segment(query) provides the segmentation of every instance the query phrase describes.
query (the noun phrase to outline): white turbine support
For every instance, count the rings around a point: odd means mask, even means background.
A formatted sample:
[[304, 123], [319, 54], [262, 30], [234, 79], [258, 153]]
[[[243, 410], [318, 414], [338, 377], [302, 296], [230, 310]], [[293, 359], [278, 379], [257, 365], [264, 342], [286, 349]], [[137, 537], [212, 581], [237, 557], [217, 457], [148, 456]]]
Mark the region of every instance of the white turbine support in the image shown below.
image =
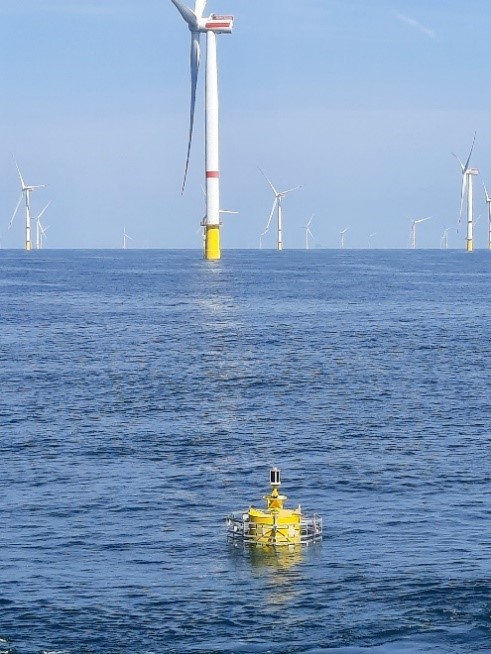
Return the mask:
[[466, 251], [473, 251], [473, 228], [474, 224], [473, 215], [473, 176], [478, 175], [478, 170], [476, 169], [470, 168], [466, 170], [465, 174], [467, 178], [467, 219], [466, 242]]
[[473, 238], [473, 192], [472, 175], [466, 170], [466, 175], [468, 176], [467, 185], [467, 227], [466, 242], [468, 251], [472, 250]]
[[491, 198], [488, 193], [485, 185], [483, 181], [483, 185], [485, 193], [486, 200], [488, 211], [488, 250], [491, 250]]
[[478, 170], [474, 168], [470, 168], [470, 161], [475, 143], [476, 138], [476, 134], [475, 132], [471, 148], [465, 164], [453, 153], [461, 166], [462, 174], [461, 196], [460, 203], [459, 224], [461, 219], [464, 199], [464, 196], [467, 195], [467, 218], [466, 241], [466, 250], [469, 252], [473, 251], [473, 201], [472, 176], [480, 174]]
[[441, 237], [440, 238], [440, 249], [448, 249], [448, 233], [450, 229], [451, 228], [444, 227], [444, 230]]
[[430, 219], [432, 217], [427, 217], [425, 218], [411, 221], [411, 234], [410, 245], [411, 249], [415, 249], [416, 247], [416, 225], [426, 221]]
[[126, 231], [125, 226], [123, 229], [123, 240], [122, 249], [127, 249], [127, 239], [132, 240], [132, 237], [127, 234]]
[[39, 243], [39, 249], [43, 249], [44, 245], [44, 241], [47, 237], [46, 232], [49, 227], [44, 228], [39, 219], [37, 220], [37, 224], [39, 227], [40, 234]]
[[283, 228], [282, 221], [283, 223], [282, 214], [282, 197], [280, 196], [278, 200], [277, 210], [278, 212], [277, 235], [277, 250], [282, 252], [283, 248], [283, 238], [282, 234]]
[[30, 203], [30, 189], [26, 189], [25, 194], [26, 218], [26, 241], [25, 248], [28, 252], [32, 247], [31, 232], [31, 226]]
[[368, 249], [371, 249], [371, 241], [374, 236], [376, 236], [376, 233], [372, 233], [368, 235]]
[[43, 236], [46, 237], [46, 231], [43, 227], [40, 221], [41, 218], [44, 214], [52, 202], [50, 200], [38, 215], [35, 219], [36, 223], [36, 249], [42, 249], [43, 245]]
[[213, 31], [206, 31], [207, 45], [205, 96], [205, 126], [206, 132], [205, 155], [206, 183], [206, 226], [219, 226], [220, 201], [219, 184], [219, 134], [218, 89], [217, 58], [216, 36]]
[[314, 217], [314, 214], [312, 214], [309, 220], [305, 226], [305, 249], [310, 249], [310, 244], [309, 237], [313, 239], [313, 235], [310, 229], [310, 226]]

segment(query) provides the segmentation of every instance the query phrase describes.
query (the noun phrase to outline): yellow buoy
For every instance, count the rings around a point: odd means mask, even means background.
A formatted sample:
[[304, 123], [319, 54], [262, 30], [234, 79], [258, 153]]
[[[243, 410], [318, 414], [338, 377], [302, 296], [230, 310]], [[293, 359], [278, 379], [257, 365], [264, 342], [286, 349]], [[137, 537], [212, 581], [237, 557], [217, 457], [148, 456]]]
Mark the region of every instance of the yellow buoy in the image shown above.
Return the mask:
[[275, 467], [270, 470], [270, 483], [272, 487], [271, 494], [264, 496], [266, 503], [266, 509], [250, 507], [248, 511], [240, 514], [233, 513], [226, 518], [227, 536], [232, 540], [241, 540], [246, 543], [267, 546], [293, 545], [311, 542], [322, 539], [322, 518], [316, 515], [308, 518], [302, 515], [300, 504], [296, 509], [285, 508], [284, 503], [288, 496], [279, 494], [279, 489], [281, 485], [280, 470]]

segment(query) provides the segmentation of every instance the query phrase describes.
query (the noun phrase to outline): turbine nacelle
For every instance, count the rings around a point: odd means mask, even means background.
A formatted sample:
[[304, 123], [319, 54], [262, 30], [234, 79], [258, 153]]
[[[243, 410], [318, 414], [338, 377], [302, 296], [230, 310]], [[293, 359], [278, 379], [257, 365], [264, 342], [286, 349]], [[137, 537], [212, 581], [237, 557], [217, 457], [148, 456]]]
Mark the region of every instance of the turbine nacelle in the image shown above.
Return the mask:
[[188, 22], [189, 30], [193, 33], [205, 33], [209, 31], [213, 31], [217, 34], [232, 33], [234, 17], [232, 16], [220, 16], [213, 14], [206, 18], [195, 17], [194, 22]]
[[195, 3], [195, 7], [194, 11], [182, 3], [181, 0], [171, 0], [181, 15], [188, 25], [189, 29], [192, 33], [202, 33], [210, 31], [217, 33], [232, 33], [234, 17], [231, 15], [224, 15], [212, 14], [207, 17], [202, 17], [206, 2], [199, 0]]
[[212, 31], [218, 34], [231, 33], [233, 29], [234, 16], [228, 15], [220, 15], [212, 14], [209, 18], [205, 19], [201, 18], [197, 22], [198, 31], [203, 32]]

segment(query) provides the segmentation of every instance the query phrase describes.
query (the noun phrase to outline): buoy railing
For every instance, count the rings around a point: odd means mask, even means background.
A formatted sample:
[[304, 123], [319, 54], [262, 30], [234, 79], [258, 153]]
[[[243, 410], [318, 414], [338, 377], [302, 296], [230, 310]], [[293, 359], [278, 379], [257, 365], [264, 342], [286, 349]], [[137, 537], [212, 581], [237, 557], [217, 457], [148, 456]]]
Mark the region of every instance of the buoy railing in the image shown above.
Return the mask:
[[[226, 524], [227, 538], [231, 541], [240, 541], [246, 544], [253, 544], [258, 542], [257, 524], [250, 520], [248, 513], [233, 513], [226, 518]], [[322, 518], [316, 514], [310, 517], [303, 517], [300, 521], [300, 544], [308, 544], [322, 539], [323, 527]], [[278, 542], [272, 535], [271, 542], [274, 544], [289, 544], [286, 542]], [[269, 530], [274, 534], [274, 526], [269, 526]]]

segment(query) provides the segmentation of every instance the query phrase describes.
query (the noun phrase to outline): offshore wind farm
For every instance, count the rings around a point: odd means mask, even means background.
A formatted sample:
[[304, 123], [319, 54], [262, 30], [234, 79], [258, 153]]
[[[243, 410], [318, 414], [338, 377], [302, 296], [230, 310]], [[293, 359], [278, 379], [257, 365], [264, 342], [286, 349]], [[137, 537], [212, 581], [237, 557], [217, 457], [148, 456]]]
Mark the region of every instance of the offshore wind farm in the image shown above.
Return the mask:
[[[407, 654], [464, 654], [489, 651], [491, 630], [490, 561], [491, 346], [489, 342], [491, 279], [491, 126], [488, 121], [491, 90], [485, 85], [490, 9], [488, 0], [432, 2], [405, 0], [319, 0], [0, 0], [0, 85], [0, 189], [4, 219], [0, 223], [0, 446], [2, 452], [0, 654]], [[262, 509], [256, 498], [269, 473], [270, 492]]]
[[[199, 58], [206, 69], [206, 42], [198, 58], [198, 34], [208, 41], [206, 22], [191, 32], [192, 51], [190, 84], [190, 45], [185, 33], [187, 24], [171, 1], [145, 0], [143, 11], [127, 0], [100, 5], [93, 0], [41, 3], [26, 0], [22, 7], [7, 1], [3, 5], [4, 42], [16, 66], [6, 68], [5, 93], [9, 100], [1, 126], [5, 153], [0, 159], [0, 192], [15, 203], [16, 183], [10, 152], [17, 156], [28, 178], [45, 180], [56, 203], [50, 210], [50, 248], [116, 248], [122, 224], [135, 236], [134, 248], [199, 248], [195, 233], [203, 217], [199, 186], [205, 181], [210, 203], [220, 185], [219, 203], [236, 208], [241, 216], [228, 223], [223, 248], [258, 248], [272, 203], [256, 172], [259, 165], [280, 190], [301, 183], [302, 192], [289, 195], [283, 235], [285, 248], [304, 248], [303, 217], [316, 212], [316, 248], [339, 248], [339, 226], [350, 224], [349, 248], [367, 248], [367, 234], [377, 233], [376, 248], [408, 248], [407, 217], [431, 215], [435, 217], [419, 233], [418, 248], [438, 248], [444, 225], [452, 228], [448, 235], [449, 248], [467, 248], [469, 222], [459, 224], [461, 177], [452, 154], [467, 152], [473, 133], [477, 133], [472, 165], [487, 179], [491, 134], [482, 108], [487, 106], [487, 87], [478, 83], [482, 21], [464, 18], [457, 6], [447, 10], [418, 3], [397, 13], [387, 0], [367, 9], [356, 0], [348, 4], [313, 1], [299, 23], [296, 3], [273, 0], [266, 8], [257, 0], [244, 6], [219, 0], [215, 3], [181, 3], [187, 16], [235, 16], [233, 33], [217, 37], [217, 98], [219, 90], [219, 150], [221, 178], [205, 178], [206, 119], [203, 105], [205, 77], [196, 75]], [[24, 248], [26, 240], [20, 220], [7, 230], [10, 210], [6, 205], [1, 233], [3, 247]], [[476, 51], [476, 77], [466, 75], [467, 63], [455, 56], [454, 42], [462, 40]], [[475, 226], [473, 247], [488, 248], [488, 224], [486, 220]], [[32, 45], [20, 46], [19, 34], [41, 24]], [[20, 81], [34, 75], [35, 106], [30, 102]], [[473, 188], [476, 213], [487, 210], [484, 193]], [[206, 209], [206, 217], [219, 233], [220, 217], [217, 207]], [[86, 30], [92, 33], [90, 56], [82, 58]], [[465, 82], [465, 94], [454, 92], [454, 75]], [[67, 52], [62, 34], [69, 34], [73, 47]], [[289, 38], [294, 34], [299, 47], [294, 56]], [[277, 249], [277, 237], [260, 244]], [[476, 15], [487, 15], [488, 9], [482, 1]], [[181, 195], [184, 166], [187, 170], [185, 193]], [[36, 47], [36, 57], [29, 57], [29, 47]], [[320, 47], [326, 56], [316, 56]]]

